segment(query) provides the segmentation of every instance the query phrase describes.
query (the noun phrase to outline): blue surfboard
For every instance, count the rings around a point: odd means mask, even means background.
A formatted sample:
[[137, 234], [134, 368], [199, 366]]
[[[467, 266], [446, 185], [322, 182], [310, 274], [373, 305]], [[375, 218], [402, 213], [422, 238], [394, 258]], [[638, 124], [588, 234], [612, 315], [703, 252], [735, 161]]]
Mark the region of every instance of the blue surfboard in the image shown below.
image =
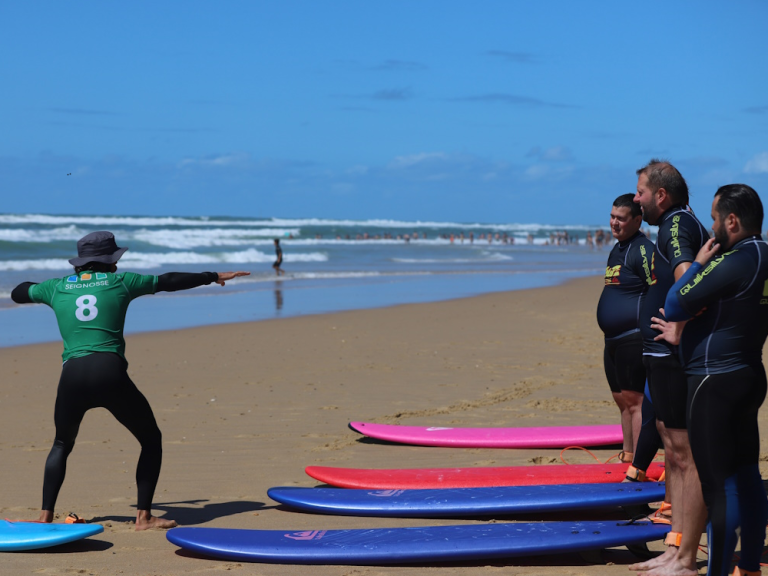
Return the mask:
[[229, 560], [289, 564], [372, 565], [473, 560], [582, 551], [642, 543], [662, 539], [669, 530], [669, 526], [644, 522], [632, 523], [594, 522], [504, 523], [379, 529], [321, 530], [290, 531], [207, 528], [174, 528], [167, 532], [167, 539], [179, 547], [205, 556]]
[[269, 489], [268, 496], [279, 503], [304, 511], [338, 515], [396, 517], [450, 517], [532, 513], [637, 505], [664, 500], [665, 483], [642, 483], [559, 485], [443, 489], [387, 490], [320, 488], [276, 487]]
[[0, 551], [18, 551], [45, 548], [75, 541], [104, 532], [103, 526], [99, 524], [50, 524], [30, 522], [14, 522], [6, 520], [0, 520]]

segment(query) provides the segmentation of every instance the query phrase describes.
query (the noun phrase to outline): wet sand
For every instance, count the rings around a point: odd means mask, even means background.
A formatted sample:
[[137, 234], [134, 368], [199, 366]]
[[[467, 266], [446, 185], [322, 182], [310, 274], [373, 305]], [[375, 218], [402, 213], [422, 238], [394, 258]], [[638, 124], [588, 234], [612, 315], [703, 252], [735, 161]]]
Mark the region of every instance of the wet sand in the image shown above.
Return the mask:
[[[594, 318], [603, 280], [594, 276], [555, 287], [493, 294], [452, 301], [136, 335], [127, 338], [129, 373], [151, 403], [164, 437], [164, 465], [155, 499], [155, 513], [188, 526], [304, 530], [476, 523], [484, 520], [376, 519], [304, 514], [281, 509], [265, 495], [271, 486], [314, 486], [318, 483], [303, 473], [306, 465], [384, 468], [546, 464], [560, 462], [560, 450], [468, 450], [399, 446], [367, 441], [346, 427], [351, 420], [438, 426], [545, 426], [618, 423], [618, 411], [611, 399], [602, 366], [602, 336]], [[106, 411], [99, 409], [86, 414], [58, 503], [59, 522], [69, 511], [106, 526], [103, 535], [45, 551], [2, 554], [2, 574], [146, 574], [179, 575], [217, 573], [281, 575], [376, 575], [433, 574], [478, 575], [530, 573], [539, 575], [624, 574], [635, 557], [624, 551], [445, 565], [393, 567], [303, 566], [252, 564], [203, 559], [180, 553], [160, 531], [137, 533], [133, 530], [138, 443]], [[0, 452], [1, 518], [36, 517], [40, 503], [43, 465], [53, 437], [53, 408], [60, 367], [60, 343], [0, 349]], [[565, 457], [574, 464], [593, 461], [589, 454], [573, 451]], [[615, 447], [592, 450], [603, 462], [619, 450]], [[557, 518], [597, 519], [605, 514], [575, 513]], [[514, 518], [535, 522], [544, 516]]]

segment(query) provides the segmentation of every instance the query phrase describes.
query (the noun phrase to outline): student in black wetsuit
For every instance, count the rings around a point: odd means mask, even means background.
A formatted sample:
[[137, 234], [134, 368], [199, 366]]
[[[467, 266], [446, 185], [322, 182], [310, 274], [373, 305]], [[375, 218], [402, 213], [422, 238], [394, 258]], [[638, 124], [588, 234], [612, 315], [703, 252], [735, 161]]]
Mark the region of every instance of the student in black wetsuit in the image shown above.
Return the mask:
[[136, 472], [138, 498], [136, 522], [136, 530], [174, 527], [175, 521], [158, 518], [151, 515], [152, 500], [159, 476], [162, 457], [161, 433], [157, 425], [150, 405], [128, 376], [123, 328], [128, 305], [137, 297], [158, 292], [183, 290], [216, 282], [223, 286], [227, 280], [250, 274], [246, 272], [167, 273], [159, 276], [141, 275], [129, 272], [117, 273], [117, 262], [127, 248], [118, 248], [111, 232], [99, 231], [87, 235], [77, 243], [78, 257], [68, 261], [76, 268], [73, 274], [39, 283], [23, 282], [12, 291], [12, 300], [17, 303], [45, 303], [55, 312], [64, 347], [62, 372], [58, 387], [54, 413], [55, 439], [45, 465], [42, 509], [38, 522], [52, 523], [57, 498], [65, 476], [67, 459], [74, 446], [81, 422], [86, 412], [92, 408], [104, 407], [135, 436], [142, 447]]
[[610, 216], [611, 235], [617, 240], [608, 258], [605, 276], [605, 283], [597, 309], [597, 321], [605, 336], [604, 365], [606, 376], [614, 399], [621, 413], [621, 423], [623, 435], [623, 449], [619, 457], [622, 462], [631, 464], [642, 426], [642, 408], [646, 376], [643, 361], [643, 346], [639, 326], [639, 320], [641, 305], [651, 283], [651, 261], [654, 245], [640, 230], [642, 223], [642, 212], [639, 205], [633, 202], [634, 194], [623, 194], [614, 201]]
[[[766, 376], [762, 361], [762, 352], [768, 331], [768, 247], [761, 237], [763, 209], [759, 196], [750, 186], [735, 184], [722, 187], [717, 191], [712, 206], [714, 238], [700, 251], [694, 263], [669, 291], [664, 308], [667, 321], [686, 321], [680, 342], [681, 354], [688, 377], [689, 433], [692, 452], [700, 478], [709, 516], [708, 545], [708, 575], [727, 576], [741, 527], [741, 552], [736, 574], [759, 574], [768, 512], [768, 504], [758, 466], [760, 452], [757, 414], [766, 394]], [[677, 331], [660, 318], [654, 325], [675, 343]]]
[[669, 547], [663, 555], [643, 563], [632, 565], [631, 570], [653, 570], [657, 572], [689, 573], [696, 570], [696, 556], [701, 535], [699, 527], [706, 517], [706, 511], [701, 493], [701, 487], [691, 453], [686, 425], [687, 377], [677, 357], [677, 348], [661, 340], [659, 333], [651, 327], [652, 317], [658, 316], [670, 287], [689, 267], [708, 238], [705, 228], [686, 207], [688, 203], [688, 186], [679, 171], [667, 161], [654, 159], [637, 171], [638, 178], [637, 191], [634, 200], [643, 210], [643, 220], [659, 227], [651, 265], [651, 285], [642, 306], [640, 324], [643, 341], [644, 362], [658, 427], [665, 449], [665, 466], [668, 497], [672, 507], [671, 531], [666, 541]]

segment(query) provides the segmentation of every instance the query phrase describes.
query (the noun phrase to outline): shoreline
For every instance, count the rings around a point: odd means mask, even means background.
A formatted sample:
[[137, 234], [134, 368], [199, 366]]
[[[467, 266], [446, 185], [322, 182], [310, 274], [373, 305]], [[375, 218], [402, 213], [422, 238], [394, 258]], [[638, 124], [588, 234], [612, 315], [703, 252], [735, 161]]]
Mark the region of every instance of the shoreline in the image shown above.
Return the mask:
[[[550, 287], [497, 293], [446, 301], [131, 335], [126, 338], [130, 375], [151, 403], [164, 437], [164, 462], [153, 510], [186, 526], [302, 530], [469, 524], [494, 520], [366, 518], [297, 513], [278, 506], [265, 495], [272, 486], [317, 486], [303, 469], [310, 465], [368, 468], [421, 468], [554, 464], [560, 462], [560, 449], [462, 449], [404, 446], [367, 441], [346, 427], [351, 420], [456, 427], [521, 427], [618, 423], [619, 417], [602, 370], [603, 339], [594, 317], [604, 278], [593, 275]], [[59, 522], [70, 511], [105, 526], [104, 534], [61, 548], [62, 553], [23, 552], [5, 556], [4, 574], [27, 574], [43, 568], [55, 573], [82, 569], [98, 575], [160, 573], [173, 576], [228, 570], [234, 573], [296, 576], [306, 573], [305, 566], [257, 564], [211, 560], [179, 554], [161, 532], [134, 533], [136, 441], [103, 409], [86, 414], [58, 504]], [[59, 342], [0, 349], [0, 375], [5, 383], [0, 398], [0, 453], [4, 462], [0, 475], [4, 488], [0, 514], [9, 518], [25, 517], [38, 511], [43, 466], [53, 435], [53, 404], [60, 367]], [[313, 575], [330, 576], [346, 574], [403, 576], [436, 569], [452, 576], [491, 576], [518, 566], [535, 576], [609, 575], [626, 573], [626, 564], [637, 560], [624, 549], [603, 553], [604, 564], [588, 562], [577, 554], [434, 565], [361, 567], [312, 566]], [[496, 519], [503, 522], [616, 518], [615, 510], [598, 514], [532, 515]], [[571, 464], [592, 462], [590, 455], [576, 450], [564, 456]], [[616, 447], [591, 449], [602, 462], [617, 453]]]
[[[590, 276], [593, 270], [546, 270], [538, 272], [515, 271], [386, 275], [315, 281], [311, 279], [284, 280], [274, 279], [257, 283], [244, 281], [240, 287], [235, 280], [223, 288], [213, 285], [175, 293], [165, 293], [139, 298], [132, 302], [126, 319], [125, 334], [129, 335], [216, 325], [224, 325], [359, 310], [383, 308], [402, 305], [447, 301], [493, 293], [531, 289], [566, 283], [574, 278]], [[0, 309], [0, 321], [22, 329], [0, 333], [0, 349], [61, 340], [52, 311], [45, 305], [13, 305]]]

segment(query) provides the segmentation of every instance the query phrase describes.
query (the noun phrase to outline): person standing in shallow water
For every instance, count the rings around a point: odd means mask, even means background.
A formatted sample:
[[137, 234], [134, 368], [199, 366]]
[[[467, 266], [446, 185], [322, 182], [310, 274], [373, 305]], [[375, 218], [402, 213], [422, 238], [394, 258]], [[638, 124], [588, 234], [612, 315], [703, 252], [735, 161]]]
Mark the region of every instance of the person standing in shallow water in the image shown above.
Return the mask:
[[64, 361], [56, 399], [54, 417], [56, 431], [54, 443], [45, 463], [42, 508], [38, 522], [52, 523], [57, 498], [65, 476], [67, 459], [73, 448], [84, 414], [92, 408], [104, 407], [135, 436], [142, 447], [136, 471], [138, 498], [136, 530], [175, 527], [177, 522], [151, 516], [151, 506], [162, 462], [162, 438], [149, 403], [128, 376], [123, 334], [125, 317], [129, 303], [137, 297], [158, 292], [184, 290], [216, 282], [223, 286], [227, 280], [251, 274], [243, 271], [235, 272], [169, 273], [158, 276], [137, 274], [129, 272], [117, 273], [117, 262], [127, 249], [118, 247], [112, 232], [98, 231], [85, 236], [77, 242], [78, 257], [68, 260], [75, 268], [73, 274], [39, 283], [23, 282], [12, 291], [12, 300], [18, 304], [41, 303], [51, 306], [56, 316], [64, 347], [62, 356]]
[[283, 260], [283, 254], [279, 239], [275, 238], [274, 242], [276, 257], [276, 261], [272, 264], [277, 276], [285, 274], [281, 267]]

